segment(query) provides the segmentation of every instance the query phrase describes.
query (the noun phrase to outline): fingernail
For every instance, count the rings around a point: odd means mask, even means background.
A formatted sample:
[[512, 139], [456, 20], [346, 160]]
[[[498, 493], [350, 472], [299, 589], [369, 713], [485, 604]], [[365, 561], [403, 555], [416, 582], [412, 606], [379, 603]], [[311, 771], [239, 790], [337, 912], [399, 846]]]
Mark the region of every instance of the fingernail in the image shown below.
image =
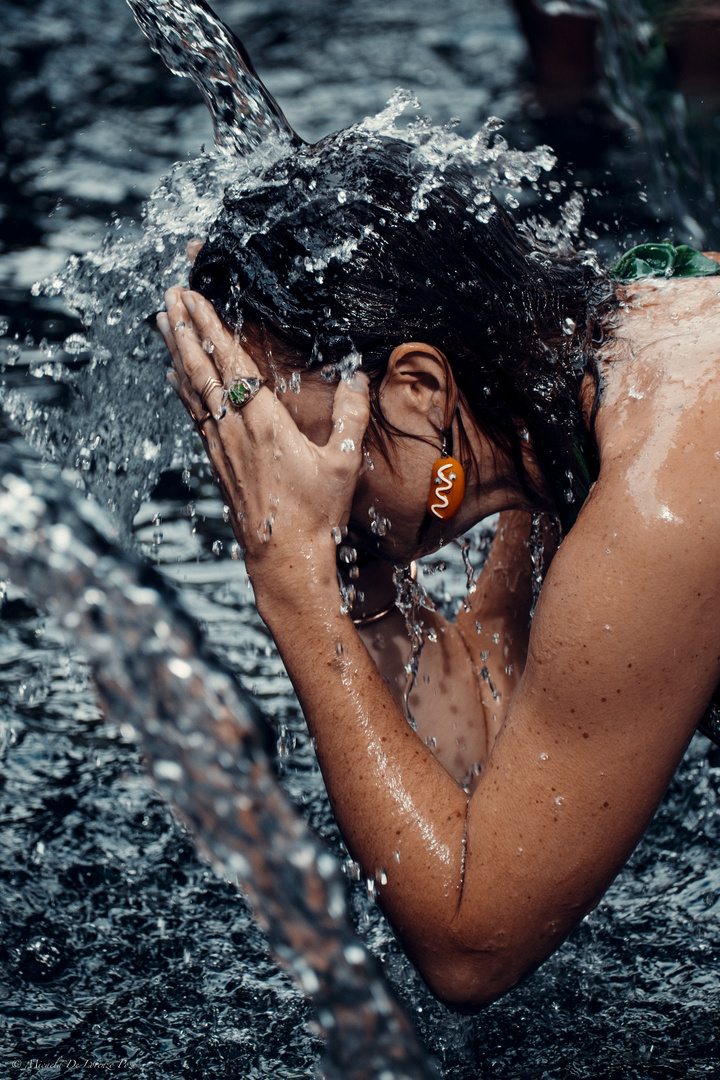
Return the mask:
[[170, 325], [168, 317], [165, 312], [160, 312], [157, 316], [157, 324], [160, 331], [164, 335], [170, 333]]
[[363, 371], [356, 370], [348, 382], [348, 386], [354, 391], [362, 393], [366, 393], [369, 383], [367, 375]]
[[191, 315], [194, 314], [196, 308], [196, 304], [192, 293], [186, 291], [184, 298], [184, 304], [187, 310]]
[[170, 288], [165, 294], [165, 301], [166, 307], [169, 311], [177, 302], [179, 297], [179, 290], [175, 288]]
[[179, 392], [179, 380], [176, 373], [173, 371], [168, 371], [166, 374], [167, 379], [170, 384], [176, 392]]

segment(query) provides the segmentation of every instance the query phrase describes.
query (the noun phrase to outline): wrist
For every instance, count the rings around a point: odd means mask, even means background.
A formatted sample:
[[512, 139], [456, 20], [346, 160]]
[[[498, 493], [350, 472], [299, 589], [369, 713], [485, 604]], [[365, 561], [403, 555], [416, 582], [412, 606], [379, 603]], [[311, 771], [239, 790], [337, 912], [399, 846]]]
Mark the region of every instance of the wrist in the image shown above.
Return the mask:
[[340, 615], [342, 602], [337, 576], [334, 545], [318, 554], [316, 545], [308, 541], [295, 546], [292, 550], [283, 553], [268, 551], [246, 556], [246, 568], [253, 587], [257, 609], [261, 617], [271, 630], [280, 622], [295, 618], [326, 621]]

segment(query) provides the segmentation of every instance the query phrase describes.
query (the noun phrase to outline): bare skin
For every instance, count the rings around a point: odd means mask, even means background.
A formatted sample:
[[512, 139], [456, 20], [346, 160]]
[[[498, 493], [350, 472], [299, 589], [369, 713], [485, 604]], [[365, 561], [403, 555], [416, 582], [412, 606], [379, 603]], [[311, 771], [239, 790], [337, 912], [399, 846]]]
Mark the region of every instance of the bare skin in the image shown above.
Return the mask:
[[[616, 331], [602, 362], [605, 387], [595, 426], [601, 462], [600, 477], [550, 567], [528, 639], [529, 560], [525, 543], [528, 506], [511, 465], [474, 433], [470, 441], [476, 469], [457, 520], [429, 525], [424, 510], [441, 421], [458, 395], [432, 348], [421, 345], [390, 366], [381, 393], [384, 410], [399, 428], [436, 438], [435, 446], [400, 438], [393, 470], [376, 458], [369, 472], [360, 449], [370, 407], [363, 375], [335, 387], [304, 375], [300, 395], [274, 393], [267, 384], [243, 410], [223, 409], [221, 388], [205, 397], [211, 416], [198, 424], [244, 551], [260, 614], [272, 632], [301, 702], [341, 832], [366, 876], [378, 878], [381, 903], [408, 953], [436, 994], [450, 1004], [477, 1008], [501, 995], [554, 950], [604, 893], [642, 835], [720, 678], [720, 544], [720, 342], [717, 335], [718, 279], [640, 283], [624, 292]], [[339, 603], [333, 528], [347, 525], [359, 545], [378, 543], [368, 525], [370, 507], [393, 522], [377, 553], [393, 562], [423, 554], [493, 512], [503, 512], [499, 534], [468, 611], [437, 627], [439, 641], [428, 654], [411, 706], [422, 721], [419, 735], [411, 729], [399, 703], [398, 664], [406, 662], [398, 616], [389, 616], [379, 644], [372, 625], [359, 633]], [[191, 414], [204, 416], [199, 393], [213, 374], [227, 386], [239, 374], [272, 374], [235, 339], [201, 297], [176, 288], [159, 323], [173, 358], [172, 382]], [[378, 570], [368, 586], [367, 611], [377, 607], [389, 575]], [[484, 664], [502, 697], [493, 699], [479, 674]], [[271, 536], [266, 528], [271, 494], [277, 497]], [[208, 336], [216, 346], [210, 358], [199, 345]], [[468, 790], [467, 775], [477, 765], [481, 770]]]

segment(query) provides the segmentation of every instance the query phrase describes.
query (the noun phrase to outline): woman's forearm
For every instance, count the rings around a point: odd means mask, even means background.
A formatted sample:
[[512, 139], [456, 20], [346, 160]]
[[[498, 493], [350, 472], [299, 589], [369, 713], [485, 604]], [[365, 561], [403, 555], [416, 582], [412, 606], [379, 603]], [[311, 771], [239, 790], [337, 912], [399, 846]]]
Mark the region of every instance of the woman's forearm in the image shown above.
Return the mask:
[[348, 618], [340, 613], [339, 595], [311, 586], [296, 602], [259, 600], [260, 610], [275, 639], [303, 708], [338, 824], [349, 850], [366, 878], [374, 881], [381, 904], [413, 958], [425, 973], [435, 957], [447, 954], [462, 891], [467, 797], [419, 739], [396, 704]]

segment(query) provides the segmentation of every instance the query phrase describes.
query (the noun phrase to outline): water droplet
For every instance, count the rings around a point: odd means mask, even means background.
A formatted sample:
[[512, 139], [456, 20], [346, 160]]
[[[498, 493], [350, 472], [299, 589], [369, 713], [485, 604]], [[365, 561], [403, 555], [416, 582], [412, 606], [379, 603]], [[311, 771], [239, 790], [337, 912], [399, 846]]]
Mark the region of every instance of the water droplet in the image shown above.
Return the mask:
[[215, 556], [219, 556], [222, 552], [223, 548], [223, 544], [221, 540], [216, 540], [212, 545], [212, 552]]
[[71, 335], [64, 341], [63, 346], [65, 352], [71, 355], [77, 355], [89, 349], [89, 341], [81, 334], [77, 333]]
[[342, 441], [340, 448], [341, 452], [353, 452], [355, 448], [354, 440], [348, 438]]
[[202, 341], [202, 349], [206, 354], [211, 355], [214, 353], [215, 347], [214, 343], [211, 339], [207, 338]]
[[371, 519], [371, 532], [380, 537], [384, 537], [392, 525], [389, 520], [379, 515], [375, 507], [371, 506], [368, 511], [368, 515]]
[[175, 332], [179, 332], [185, 330], [186, 326], [185, 322], [181, 320], [175, 324], [174, 329]]
[[366, 955], [364, 949], [360, 946], [355, 944], [351, 944], [344, 947], [343, 953], [347, 962], [354, 966], [360, 966], [365, 963]]
[[342, 189], [338, 191], [337, 198], [338, 203], [343, 204], [347, 203], [347, 193]]
[[153, 772], [156, 777], [161, 780], [166, 780], [175, 783], [179, 783], [183, 778], [183, 769], [178, 763], [166, 760], [158, 760], [152, 766]]
[[280, 758], [285, 758], [289, 757], [291, 752], [294, 748], [295, 742], [294, 738], [289, 732], [287, 725], [281, 724], [279, 729], [277, 741], [277, 753]]
[[358, 863], [349, 857], [343, 862], [342, 867], [343, 871], [351, 880], [360, 881], [361, 877], [361, 869]]
[[300, 392], [301, 384], [301, 376], [299, 371], [294, 371], [290, 377], [289, 382], [289, 387], [292, 392], [296, 394]]

